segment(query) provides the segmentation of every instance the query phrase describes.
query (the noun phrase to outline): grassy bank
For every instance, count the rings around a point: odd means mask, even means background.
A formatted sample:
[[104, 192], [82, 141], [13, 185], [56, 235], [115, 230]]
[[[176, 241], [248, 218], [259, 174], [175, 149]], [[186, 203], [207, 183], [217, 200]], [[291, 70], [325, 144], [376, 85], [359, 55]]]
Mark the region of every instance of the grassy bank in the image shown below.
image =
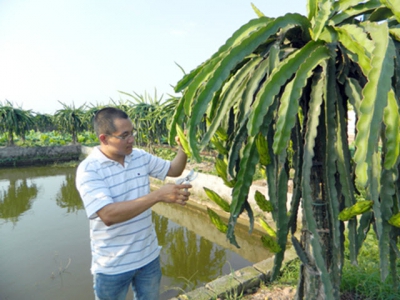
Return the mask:
[[[392, 279], [389, 277], [382, 283], [380, 277], [379, 253], [378, 242], [374, 232], [370, 231], [360, 251], [358, 258], [358, 265], [353, 265], [349, 259], [348, 242], [345, 243], [345, 257], [341, 285], [341, 293], [346, 299], [391, 300], [400, 299], [400, 291], [393, 289]], [[296, 286], [299, 279], [300, 265], [300, 259], [295, 259], [284, 267], [281, 277], [273, 284], [277, 286]], [[399, 274], [397, 280], [400, 280]], [[397, 266], [398, 270], [400, 266]]]

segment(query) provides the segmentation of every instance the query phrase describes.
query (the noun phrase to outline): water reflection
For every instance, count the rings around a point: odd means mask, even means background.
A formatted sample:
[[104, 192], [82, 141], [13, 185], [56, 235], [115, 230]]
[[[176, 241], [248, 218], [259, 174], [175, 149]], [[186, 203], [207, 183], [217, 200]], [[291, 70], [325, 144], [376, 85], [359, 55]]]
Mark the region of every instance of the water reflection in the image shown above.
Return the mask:
[[[89, 224], [79, 196], [75, 188], [75, 168], [31, 167], [32, 168], [3, 169], [0, 173], [0, 218], [11, 222], [0, 222], [0, 242], [0, 252], [0, 295], [0, 299], [93, 299], [92, 278], [90, 271], [90, 255]], [[265, 259], [269, 254], [254, 246], [255, 242], [248, 238], [247, 231], [244, 235], [246, 240], [241, 241], [241, 253], [231, 250], [219, 241], [226, 239], [208, 222], [208, 216], [190, 208], [165, 204], [154, 207], [153, 220], [161, 247], [161, 260], [163, 276], [161, 300], [169, 299], [184, 291], [192, 290], [220, 276], [249, 265], [261, 256]], [[54, 269], [54, 252], [63, 258], [63, 267], [70, 261], [68, 269], [59, 276], [51, 276]], [[26, 246], [29, 245], [29, 255], [26, 255]]]
[[67, 208], [68, 213], [76, 212], [84, 209], [83, 203], [80, 198], [79, 194], [75, 188], [75, 173], [66, 173], [65, 181], [61, 184], [61, 188], [56, 197], [56, 204], [62, 208]]
[[198, 236], [193, 232], [184, 227], [176, 226], [169, 223], [168, 219], [157, 214], [153, 214], [153, 219], [159, 239], [159, 244], [163, 246], [162, 271], [163, 275], [171, 278], [171, 285], [179, 285], [182, 290], [190, 290], [204, 283], [211, 281], [219, 276], [223, 267], [227, 260], [225, 249], [218, 247], [207, 239]]
[[36, 196], [38, 192], [36, 185], [32, 183], [28, 184], [28, 179], [17, 180], [14, 178], [10, 180], [7, 190], [0, 190], [0, 218], [13, 222], [14, 224], [18, 222], [19, 216], [25, 212], [31, 209], [32, 201]]
[[174, 278], [176, 284], [186, 278], [182, 287], [183, 290], [187, 290], [188, 284], [192, 285], [190, 289], [194, 288], [200, 284], [208, 282], [216, 278], [221, 274], [221, 270], [226, 261], [226, 250], [222, 248], [218, 249], [209, 241], [202, 237], [200, 237], [198, 241], [196, 238], [196, 234], [184, 228], [180, 227], [172, 230], [169, 233], [170, 236], [168, 245], [166, 247], [166, 260], [163, 268], [164, 274]]

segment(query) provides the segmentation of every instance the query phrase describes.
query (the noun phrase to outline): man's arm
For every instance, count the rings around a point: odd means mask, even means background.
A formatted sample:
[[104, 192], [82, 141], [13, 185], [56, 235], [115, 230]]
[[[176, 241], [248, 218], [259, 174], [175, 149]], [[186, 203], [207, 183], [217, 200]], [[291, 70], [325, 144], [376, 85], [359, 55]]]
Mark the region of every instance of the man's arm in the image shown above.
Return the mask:
[[[189, 184], [183, 184], [179, 185], [171, 184], [167, 184], [159, 189], [139, 198], [133, 200], [122, 202], [113, 203], [105, 206], [97, 212], [98, 215], [107, 226], [126, 221], [137, 216], [159, 202], [174, 203], [185, 205], [188, 199], [190, 194], [187, 189], [193, 187]], [[187, 161], [187, 155], [183, 150], [180, 141], [178, 137], [174, 138], [179, 145], [177, 154], [171, 162], [170, 167], [166, 176], [175, 177], [180, 176], [185, 168]]]
[[193, 187], [189, 184], [183, 184], [179, 185], [171, 184], [167, 184], [159, 189], [139, 198], [133, 200], [109, 204], [100, 209], [97, 213], [100, 218], [107, 226], [126, 221], [133, 218], [142, 213], [154, 205], [159, 202], [174, 203], [185, 205], [187, 200], [189, 199], [190, 192], [186, 189]]
[[173, 160], [171, 162], [169, 172], [168, 170], [167, 176], [173, 177], [177, 177], [181, 175], [186, 166], [187, 160], [187, 156], [186, 154], [181, 147], [182, 146], [179, 146], [177, 154]]

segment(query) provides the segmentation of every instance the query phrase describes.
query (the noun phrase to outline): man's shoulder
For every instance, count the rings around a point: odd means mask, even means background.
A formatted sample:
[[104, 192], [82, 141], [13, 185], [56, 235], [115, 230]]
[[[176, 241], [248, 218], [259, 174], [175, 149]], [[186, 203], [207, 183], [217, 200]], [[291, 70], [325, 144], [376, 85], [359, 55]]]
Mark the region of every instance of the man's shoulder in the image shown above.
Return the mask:
[[148, 152], [143, 149], [139, 148], [132, 148], [132, 153], [129, 155], [134, 155], [138, 153], [150, 154]]
[[134, 160], [140, 158], [153, 156], [153, 155], [146, 151], [142, 149], [138, 148], [133, 148], [131, 153], [128, 155]]
[[93, 148], [93, 149], [89, 155], [81, 161], [78, 167], [78, 169], [85, 169], [90, 166], [95, 167], [95, 166], [99, 166], [102, 162], [103, 160], [101, 156], [99, 154], [100, 152], [98, 148]]

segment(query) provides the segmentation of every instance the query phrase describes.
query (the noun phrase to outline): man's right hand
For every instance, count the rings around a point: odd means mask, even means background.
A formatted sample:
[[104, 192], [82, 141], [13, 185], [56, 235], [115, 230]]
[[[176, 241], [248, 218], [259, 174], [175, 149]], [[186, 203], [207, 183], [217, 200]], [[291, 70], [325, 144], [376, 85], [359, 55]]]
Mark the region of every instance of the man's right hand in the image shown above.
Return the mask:
[[187, 190], [193, 186], [189, 184], [168, 184], [163, 186], [162, 186], [158, 191], [163, 202], [170, 203], [176, 203], [184, 206], [188, 200], [191, 193]]

